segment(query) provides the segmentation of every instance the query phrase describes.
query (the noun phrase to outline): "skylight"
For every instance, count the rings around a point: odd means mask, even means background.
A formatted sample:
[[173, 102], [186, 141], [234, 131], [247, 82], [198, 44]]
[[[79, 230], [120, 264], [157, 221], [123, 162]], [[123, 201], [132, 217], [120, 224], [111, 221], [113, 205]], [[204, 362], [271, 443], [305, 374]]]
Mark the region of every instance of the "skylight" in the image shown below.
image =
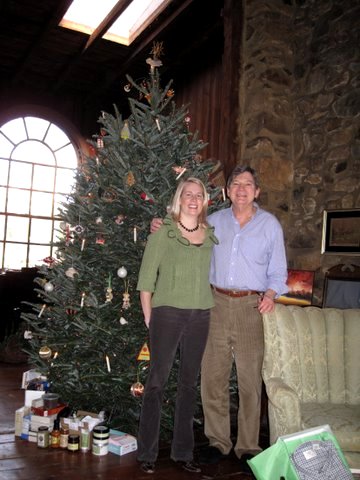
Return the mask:
[[[105, 33], [102, 38], [125, 45], [130, 45], [141, 32], [161, 13], [171, 0], [133, 0], [130, 4]], [[60, 23], [60, 26], [85, 33], [91, 35], [104, 20], [111, 11], [119, 2], [119, 0], [88, 0], [73, 0], [73, 1]]]

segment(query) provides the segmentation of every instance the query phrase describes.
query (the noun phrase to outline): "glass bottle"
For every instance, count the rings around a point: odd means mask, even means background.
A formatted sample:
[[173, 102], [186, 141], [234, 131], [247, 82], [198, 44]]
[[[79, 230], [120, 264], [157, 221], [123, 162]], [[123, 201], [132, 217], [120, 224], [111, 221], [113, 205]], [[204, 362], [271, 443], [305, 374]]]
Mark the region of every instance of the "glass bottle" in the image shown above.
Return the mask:
[[67, 449], [68, 445], [69, 429], [67, 425], [66, 424], [62, 424], [60, 430], [60, 448]]
[[54, 426], [52, 431], [51, 433], [50, 444], [51, 448], [59, 448], [60, 446], [60, 436], [59, 421], [57, 418], [54, 422]]

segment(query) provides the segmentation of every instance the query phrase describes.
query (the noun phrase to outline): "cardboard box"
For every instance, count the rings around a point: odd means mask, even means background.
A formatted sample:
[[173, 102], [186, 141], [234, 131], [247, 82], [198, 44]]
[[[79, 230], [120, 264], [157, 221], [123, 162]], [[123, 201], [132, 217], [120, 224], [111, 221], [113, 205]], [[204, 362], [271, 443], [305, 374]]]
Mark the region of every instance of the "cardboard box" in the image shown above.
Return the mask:
[[30, 427], [30, 423], [31, 415], [29, 414], [30, 415], [25, 415], [23, 416], [22, 429], [20, 437], [21, 438], [25, 440], [28, 440], [29, 433]]
[[16, 436], [20, 437], [23, 430], [23, 417], [30, 414], [30, 408], [25, 406], [24, 406], [15, 411], [15, 436]]
[[44, 391], [32, 390], [25, 390], [25, 406], [30, 407], [32, 406], [32, 402], [37, 399], [41, 398], [45, 393]]
[[36, 369], [33, 369], [23, 372], [22, 379], [21, 389], [26, 389], [31, 380], [42, 377], [41, 376], [41, 373], [35, 370]]
[[99, 423], [103, 420], [95, 413], [79, 410], [77, 410], [75, 418], [61, 418], [61, 422], [65, 424], [69, 427], [70, 434], [80, 434], [80, 429], [85, 427], [90, 431]]
[[132, 452], [137, 450], [137, 440], [135, 437], [120, 431], [112, 429], [110, 429], [110, 433], [108, 449], [110, 452], [121, 456]]
[[54, 424], [54, 420], [56, 419], [57, 415], [52, 415], [45, 417], [32, 414], [30, 416], [30, 430], [37, 432], [40, 426], [44, 426], [48, 427], [50, 433], [52, 431]]

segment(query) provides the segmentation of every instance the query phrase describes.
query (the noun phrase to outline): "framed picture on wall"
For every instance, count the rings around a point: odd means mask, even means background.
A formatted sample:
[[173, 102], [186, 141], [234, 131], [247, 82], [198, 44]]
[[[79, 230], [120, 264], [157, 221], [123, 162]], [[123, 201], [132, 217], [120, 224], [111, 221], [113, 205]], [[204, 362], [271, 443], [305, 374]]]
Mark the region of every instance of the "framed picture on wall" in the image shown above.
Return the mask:
[[322, 246], [321, 253], [329, 253], [347, 255], [360, 255], [360, 209], [354, 209], [352, 210], [324, 210], [323, 217]]
[[276, 303], [281, 303], [287, 305], [298, 305], [302, 306], [311, 305], [312, 301], [314, 278], [315, 272], [307, 270], [299, 270], [289, 269], [288, 274], [287, 285], [289, 290], [287, 294], [282, 295], [276, 299]]

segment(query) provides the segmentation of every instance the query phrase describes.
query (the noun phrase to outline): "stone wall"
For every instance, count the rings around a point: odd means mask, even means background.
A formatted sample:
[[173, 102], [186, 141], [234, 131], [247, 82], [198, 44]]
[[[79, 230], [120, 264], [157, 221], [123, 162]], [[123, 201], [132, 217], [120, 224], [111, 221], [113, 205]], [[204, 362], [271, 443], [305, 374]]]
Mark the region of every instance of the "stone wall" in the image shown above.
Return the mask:
[[315, 281], [314, 304], [321, 304], [324, 274], [331, 266], [341, 263], [360, 264], [360, 257], [321, 254], [323, 210], [360, 208], [360, 74], [359, 35], [360, 3], [356, 0], [243, 0], [244, 22], [241, 53], [239, 140], [238, 162], [249, 163], [259, 171], [262, 184], [261, 204], [276, 215], [282, 223], [285, 233], [289, 268], [316, 270]]

